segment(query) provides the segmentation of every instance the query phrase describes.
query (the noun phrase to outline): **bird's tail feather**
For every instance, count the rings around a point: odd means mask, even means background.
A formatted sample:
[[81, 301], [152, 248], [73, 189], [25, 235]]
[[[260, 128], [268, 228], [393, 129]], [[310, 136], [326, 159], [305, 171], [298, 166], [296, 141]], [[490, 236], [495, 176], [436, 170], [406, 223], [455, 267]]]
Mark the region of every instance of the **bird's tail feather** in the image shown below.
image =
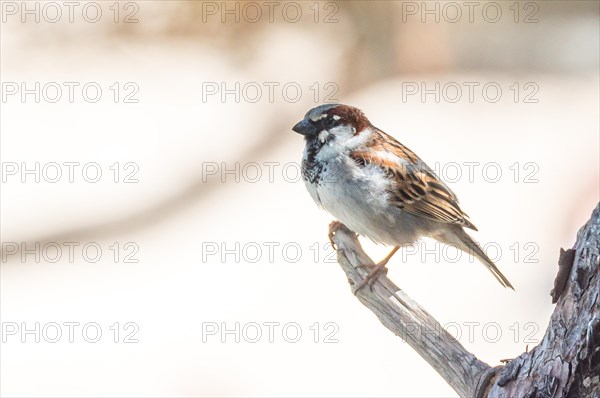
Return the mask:
[[444, 236], [437, 238], [445, 243], [452, 245], [467, 253], [472, 254], [486, 267], [503, 286], [515, 290], [511, 283], [508, 280], [501, 272], [491, 259], [489, 258], [479, 244], [474, 240], [461, 228], [456, 228], [452, 237]]

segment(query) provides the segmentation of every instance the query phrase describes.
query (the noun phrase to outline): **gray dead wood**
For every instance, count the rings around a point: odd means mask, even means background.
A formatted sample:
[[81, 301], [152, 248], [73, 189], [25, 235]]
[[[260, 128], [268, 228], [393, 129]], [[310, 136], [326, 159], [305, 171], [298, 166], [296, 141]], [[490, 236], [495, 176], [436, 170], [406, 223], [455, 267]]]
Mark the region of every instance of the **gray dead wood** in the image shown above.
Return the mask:
[[[360, 302], [375, 314], [385, 327], [404, 340], [439, 373], [450, 386], [462, 397], [549, 397], [600, 397], [600, 203], [594, 211], [591, 218], [579, 231], [573, 250], [561, 253], [558, 276], [552, 291], [552, 298], [557, 304], [544, 337], [539, 345], [502, 366], [492, 367], [479, 360], [443, 329], [435, 319], [384, 275], [380, 276], [370, 289], [366, 287], [358, 291], [356, 295]], [[352, 290], [365, 278], [374, 262], [365, 254], [355, 234], [341, 224], [334, 222], [330, 227], [330, 234], [337, 249], [338, 262], [346, 274]]]

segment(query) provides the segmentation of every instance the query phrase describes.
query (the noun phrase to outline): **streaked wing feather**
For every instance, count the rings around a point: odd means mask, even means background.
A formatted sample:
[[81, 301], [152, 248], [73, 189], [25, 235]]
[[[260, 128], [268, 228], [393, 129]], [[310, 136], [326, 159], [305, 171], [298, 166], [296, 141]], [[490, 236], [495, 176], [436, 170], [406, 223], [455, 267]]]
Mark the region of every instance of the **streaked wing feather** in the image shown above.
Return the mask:
[[[350, 155], [357, 163], [376, 165], [385, 171], [394, 181], [389, 193], [394, 204], [409, 213], [442, 222], [450, 223], [477, 230], [473, 224], [459, 206], [457, 197], [435, 174], [422, 160], [406, 147], [401, 144], [392, 137], [378, 130], [378, 134], [374, 134], [374, 139], [368, 143], [369, 150], [353, 151]], [[385, 152], [385, 156], [377, 155]], [[395, 156], [399, 161], [393, 160]]]

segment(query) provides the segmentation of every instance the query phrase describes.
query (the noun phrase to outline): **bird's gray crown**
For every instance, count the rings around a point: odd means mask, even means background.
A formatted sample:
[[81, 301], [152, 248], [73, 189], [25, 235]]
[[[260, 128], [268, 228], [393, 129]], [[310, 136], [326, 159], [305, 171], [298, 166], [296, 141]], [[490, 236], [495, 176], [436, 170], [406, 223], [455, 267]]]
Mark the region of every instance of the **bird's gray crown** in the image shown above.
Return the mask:
[[341, 105], [342, 104], [335, 103], [333, 104], [327, 104], [321, 105], [310, 110], [304, 117], [313, 121], [316, 121], [323, 117], [323, 115], [327, 114], [327, 111], [331, 109]]

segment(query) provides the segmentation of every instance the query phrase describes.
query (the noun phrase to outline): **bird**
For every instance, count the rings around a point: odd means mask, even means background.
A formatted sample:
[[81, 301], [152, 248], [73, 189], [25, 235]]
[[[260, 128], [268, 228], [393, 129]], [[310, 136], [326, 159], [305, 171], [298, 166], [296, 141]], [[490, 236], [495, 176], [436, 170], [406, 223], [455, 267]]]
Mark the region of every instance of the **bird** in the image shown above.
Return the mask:
[[381, 261], [374, 266], [359, 286], [355, 289], [355, 293], [367, 284], [372, 285], [382, 271], [387, 272], [386, 264], [401, 247], [411, 245], [425, 236], [457, 248], [476, 257], [504, 287], [514, 289], [512, 285], [479, 245], [464, 229], [478, 230], [460, 206], [456, 195], [421, 158], [394, 138], [372, 124], [362, 111], [355, 107], [338, 103], [321, 105], [310, 109], [300, 121], [292, 127], [293, 131], [304, 136], [305, 142], [301, 166], [302, 178], [310, 195], [317, 205], [328, 212], [354, 232], [377, 243], [393, 247], [392, 251]]

